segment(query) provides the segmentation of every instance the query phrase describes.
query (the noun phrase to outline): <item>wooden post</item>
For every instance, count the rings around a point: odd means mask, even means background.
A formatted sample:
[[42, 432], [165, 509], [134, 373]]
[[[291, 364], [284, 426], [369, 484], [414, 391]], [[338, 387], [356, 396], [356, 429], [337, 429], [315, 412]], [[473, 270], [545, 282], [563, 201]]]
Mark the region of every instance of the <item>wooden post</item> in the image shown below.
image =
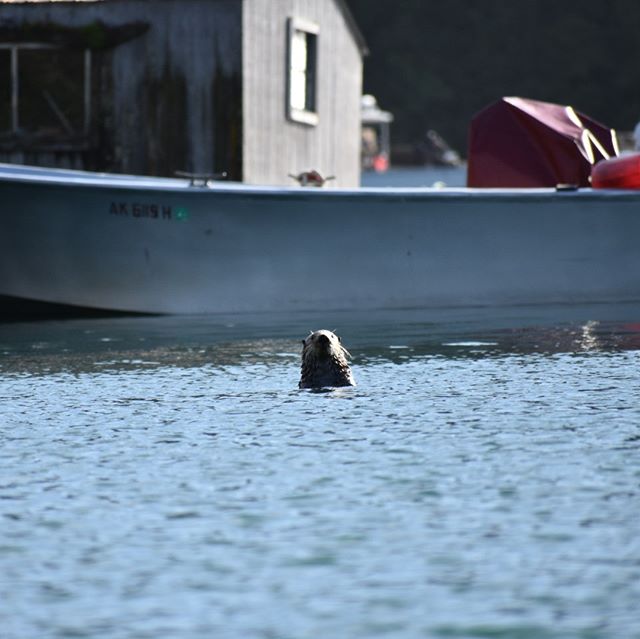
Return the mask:
[[17, 133], [19, 128], [18, 101], [19, 93], [18, 66], [18, 46], [11, 46], [11, 105], [12, 127], [13, 133]]
[[84, 134], [88, 135], [90, 131], [91, 119], [91, 100], [92, 60], [91, 49], [85, 49], [84, 56]]

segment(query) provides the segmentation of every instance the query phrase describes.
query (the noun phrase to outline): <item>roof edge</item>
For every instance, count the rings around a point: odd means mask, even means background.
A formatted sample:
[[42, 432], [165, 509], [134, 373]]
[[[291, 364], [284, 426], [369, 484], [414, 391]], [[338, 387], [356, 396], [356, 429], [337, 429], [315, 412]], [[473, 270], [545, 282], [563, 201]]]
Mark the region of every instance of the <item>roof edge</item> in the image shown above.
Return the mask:
[[363, 57], [369, 56], [370, 52], [365, 39], [352, 13], [347, 4], [346, 0], [335, 0], [335, 1], [354, 37]]

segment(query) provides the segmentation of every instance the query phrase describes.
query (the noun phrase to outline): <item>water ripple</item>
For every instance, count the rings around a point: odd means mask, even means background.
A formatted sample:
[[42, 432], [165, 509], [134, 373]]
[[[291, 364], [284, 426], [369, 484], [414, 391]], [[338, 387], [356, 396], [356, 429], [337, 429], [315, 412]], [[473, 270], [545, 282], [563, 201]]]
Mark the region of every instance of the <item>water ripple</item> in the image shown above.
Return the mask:
[[290, 338], [242, 336], [206, 344], [201, 333], [165, 345], [118, 338], [116, 327], [101, 324], [91, 348], [55, 334], [34, 340], [35, 350], [0, 333], [4, 352], [0, 374], [0, 594], [3, 637], [157, 638], [167, 636], [194, 637], [470, 637], [601, 638], [638, 636], [640, 472], [631, 460], [640, 445], [639, 350], [620, 347], [630, 333], [594, 324], [589, 329], [601, 346], [583, 349], [579, 327], [528, 330], [453, 332], [378, 332], [351, 347], [358, 387], [323, 393], [297, 391], [298, 354]]

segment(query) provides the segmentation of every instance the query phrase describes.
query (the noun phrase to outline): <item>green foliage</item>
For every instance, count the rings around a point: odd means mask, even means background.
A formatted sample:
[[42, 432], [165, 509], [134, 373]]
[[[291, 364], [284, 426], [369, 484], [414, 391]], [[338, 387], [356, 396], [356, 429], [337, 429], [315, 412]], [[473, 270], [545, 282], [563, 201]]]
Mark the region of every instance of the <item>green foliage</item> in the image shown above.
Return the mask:
[[469, 119], [479, 110], [503, 96], [512, 95], [568, 104], [619, 130], [631, 130], [640, 118], [640, 4], [635, 0], [531, 0], [509, 3], [502, 0], [450, 0], [443, 2], [428, 0], [375, 0], [347, 0], [372, 53], [365, 61], [364, 91], [375, 94], [382, 108], [394, 112], [393, 137], [395, 141], [417, 142], [429, 128], [437, 129], [454, 147], [465, 152]]
[[97, 50], [114, 47], [121, 43], [137, 37], [146, 32], [149, 27], [148, 23], [142, 22], [135, 22], [117, 26], [111, 26], [97, 20], [82, 26], [70, 26], [50, 21], [25, 22], [20, 25], [8, 20], [4, 22], [0, 21], [0, 41], [7, 42], [32, 42], [45, 43], [69, 49], [92, 49]]
[[80, 32], [87, 48], [96, 49], [101, 49], [106, 47], [108, 38], [103, 24], [99, 21], [95, 21], [90, 23], [79, 29]]

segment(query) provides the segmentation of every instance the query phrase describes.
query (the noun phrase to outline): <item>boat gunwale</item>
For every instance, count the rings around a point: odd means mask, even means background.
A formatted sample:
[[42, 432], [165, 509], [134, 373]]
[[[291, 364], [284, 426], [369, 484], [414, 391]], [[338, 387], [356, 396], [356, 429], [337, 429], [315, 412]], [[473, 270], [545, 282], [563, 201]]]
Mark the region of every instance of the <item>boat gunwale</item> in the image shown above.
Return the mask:
[[96, 173], [68, 170], [27, 167], [23, 171], [16, 165], [5, 171], [7, 165], [0, 165], [0, 183], [11, 183], [67, 189], [90, 188], [111, 191], [126, 191], [216, 196], [235, 198], [305, 200], [316, 198], [333, 200], [337, 199], [367, 201], [463, 200], [478, 199], [485, 201], [526, 201], [617, 200], [640, 200], [640, 190], [620, 189], [610, 189], [502, 188], [436, 187], [377, 187], [337, 188], [303, 188], [299, 186], [275, 186], [217, 182], [205, 185], [193, 185], [188, 179]]

